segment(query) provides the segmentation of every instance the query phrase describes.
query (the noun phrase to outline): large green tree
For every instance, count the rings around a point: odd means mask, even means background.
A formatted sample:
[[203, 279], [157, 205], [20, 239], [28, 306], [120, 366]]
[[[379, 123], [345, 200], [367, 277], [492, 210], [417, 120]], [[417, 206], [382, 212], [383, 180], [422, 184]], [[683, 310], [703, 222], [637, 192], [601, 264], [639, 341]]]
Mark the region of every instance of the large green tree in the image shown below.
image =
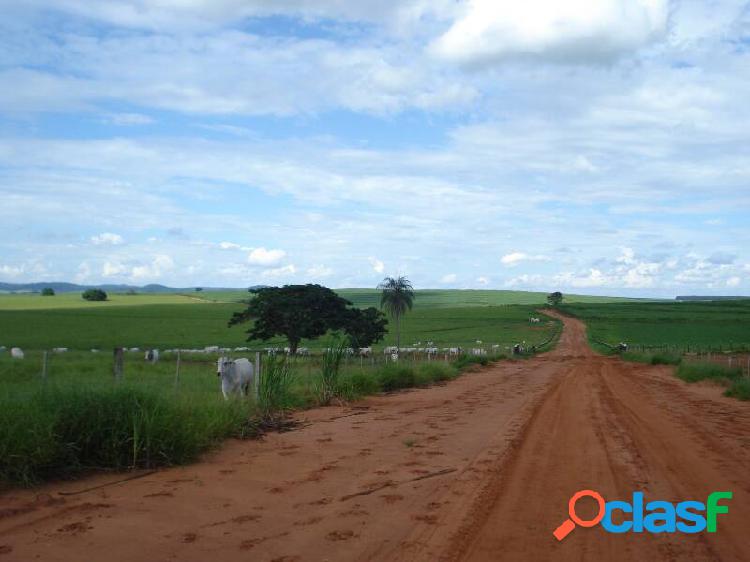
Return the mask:
[[106, 292], [100, 289], [91, 288], [86, 290], [82, 294], [82, 299], [90, 301], [107, 301], [107, 296]]
[[378, 285], [378, 289], [381, 290], [381, 308], [385, 309], [394, 320], [396, 325], [396, 344], [400, 349], [400, 324], [401, 318], [407, 311], [412, 309], [415, 297], [414, 291], [411, 283], [405, 276], [400, 276], [396, 278], [392, 277], [387, 277]]
[[377, 342], [383, 339], [387, 331], [387, 320], [382, 312], [373, 307], [363, 309], [351, 309], [344, 329], [348, 336], [349, 344], [352, 348], [363, 347], [368, 347]]
[[550, 293], [547, 297], [547, 302], [552, 306], [557, 306], [562, 303], [563, 299], [563, 294], [557, 290], [556, 292]]
[[247, 331], [248, 341], [257, 340], [266, 340], [279, 336], [285, 337], [288, 341], [291, 353], [295, 354], [301, 339], [315, 339], [332, 330], [346, 330], [355, 317], [358, 322], [364, 320], [350, 309], [351, 302], [339, 296], [331, 289], [315, 284], [289, 285], [281, 287], [268, 287], [249, 289], [253, 296], [248, 303], [246, 310], [234, 314], [229, 322], [230, 326], [253, 320], [253, 326]]

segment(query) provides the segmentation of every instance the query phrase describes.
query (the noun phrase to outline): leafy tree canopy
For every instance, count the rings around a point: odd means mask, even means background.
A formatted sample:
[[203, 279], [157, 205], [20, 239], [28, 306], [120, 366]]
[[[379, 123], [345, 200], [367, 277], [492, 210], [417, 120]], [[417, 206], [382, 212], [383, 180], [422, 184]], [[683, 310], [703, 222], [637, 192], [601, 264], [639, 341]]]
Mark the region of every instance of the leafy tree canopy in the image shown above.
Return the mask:
[[562, 303], [563, 299], [563, 295], [561, 292], [557, 291], [556, 292], [550, 293], [547, 297], [547, 301], [550, 305], [555, 306], [556, 306]]
[[377, 315], [350, 309], [351, 302], [341, 297], [330, 289], [316, 284], [288, 285], [281, 287], [266, 287], [249, 289], [254, 296], [249, 302], [246, 310], [234, 314], [229, 322], [230, 326], [251, 321], [254, 325], [247, 331], [248, 341], [257, 340], [266, 340], [282, 335], [288, 340], [291, 351], [295, 354], [301, 339], [316, 339], [331, 330], [344, 330], [349, 334], [348, 329], [357, 330], [357, 337], [378, 337], [378, 324], [366, 328], [367, 321], [377, 321]]
[[82, 294], [82, 299], [90, 301], [107, 301], [107, 295], [105, 291], [98, 289], [93, 288], [85, 290]]
[[344, 329], [348, 336], [350, 346], [354, 348], [361, 347], [368, 347], [377, 342], [382, 340], [387, 331], [387, 326], [388, 322], [383, 313], [374, 307], [370, 307], [365, 309], [350, 309], [347, 323]]
[[53, 288], [48, 288], [43, 288], [41, 292], [41, 295], [44, 296], [54, 296], [55, 294], [55, 292]]

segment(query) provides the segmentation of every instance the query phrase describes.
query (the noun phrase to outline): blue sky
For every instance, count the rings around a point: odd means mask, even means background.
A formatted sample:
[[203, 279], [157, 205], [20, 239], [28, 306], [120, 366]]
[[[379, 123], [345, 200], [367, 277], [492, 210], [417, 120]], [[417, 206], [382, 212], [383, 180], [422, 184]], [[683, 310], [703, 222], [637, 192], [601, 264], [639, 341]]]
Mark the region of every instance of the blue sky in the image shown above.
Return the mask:
[[0, 281], [67, 280], [81, 282], [221, 286], [317, 282], [332, 286], [375, 286], [384, 275], [407, 274], [418, 288], [505, 288], [623, 295], [750, 294], [750, 8], [747, 2], [638, 0], [528, 0], [524, 2], [431, 0], [119, 0], [96, 2], [31, 0], [21, 3], [0, 1]]

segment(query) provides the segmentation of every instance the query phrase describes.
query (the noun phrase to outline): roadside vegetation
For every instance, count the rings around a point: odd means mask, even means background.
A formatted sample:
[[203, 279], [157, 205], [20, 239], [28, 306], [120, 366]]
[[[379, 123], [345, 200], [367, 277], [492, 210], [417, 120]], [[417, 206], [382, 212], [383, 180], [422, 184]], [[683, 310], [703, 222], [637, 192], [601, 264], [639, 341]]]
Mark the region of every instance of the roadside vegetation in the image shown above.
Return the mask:
[[407, 360], [373, 366], [337, 360], [335, 354], [315, 362], [265, 358], [257, 398], [224, 400], [220, 393], [213, 359], [182, 361], [180, 379], [175, 379], [175, 363], [164, 361], [154, 364], [133, 360], [127, 362], [124, 379], [117, 383], [111, 376], [111, 359], [102, 355], [74, 353], [53, 357], [50, 363], [51, 376], [46, 380], [41, 379], [36, 354], [23, 361], [14, 361], [7, 357], [0, 359], [0, 373], [4, 382], [0, 389], [0, 481], [8, 485], [32, 485], [46, 480], [73, 478], [93, 471], [159, 467], [190, 463], [226, 438], [255, 436], [259, 428], [277, 422], [289, 411], [327, 404], [334, 400], [351, 401], [376, 393], [425, 386], [450, 380], [477, 364], [485, 365], [504, 356], [478, 357], [460, 356], [453, 361], [412, 362]]
[[742, 400], [750, 400], [750, 378], [743, 376], [741, 368], [732, 368], [712, 363], [684, 363], [679, 366], [676, 371], [676, 375], [683, 380], [690, 383], [701, 381], [710, 380], [727, 387], [727, 389], [724, 394]]

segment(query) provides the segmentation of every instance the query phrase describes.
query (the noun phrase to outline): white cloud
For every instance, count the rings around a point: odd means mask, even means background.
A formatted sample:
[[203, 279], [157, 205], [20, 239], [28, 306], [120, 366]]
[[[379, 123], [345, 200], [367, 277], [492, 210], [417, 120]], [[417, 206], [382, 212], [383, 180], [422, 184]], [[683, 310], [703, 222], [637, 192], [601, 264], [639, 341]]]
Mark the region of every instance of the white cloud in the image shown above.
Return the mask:
[[114, 277], [119, 276], [125, 273], [127, 269], [124, 265], [118, 262], [114, 261], [115, 262], [106, 261], [102, 267], [102, 275], [105, 277]]
[[0, 274], [9, 277], [18, 277], [24, 273], [24, 268], [16, 266], [2, 265], [0, 268]]
[[457, 279], [457, 275], [455, 273], [451, 273], [449, 274], [443, 275], [440, 280], [441, 283], [446, 284], [450, 284], [455, 283]]
[[368, 260], [374, 272], [381, 274], [384, 272], [385, 268], [384, 262], [374, 257], [369, 257]]
[[122, 236], [118, 234], [107, 232], [90, 237], [91, 242], [96, 245], [118, 245], [123, 244], [124, 240]]
[[513, 267], [525, 261], [532, 261], [543, 262], [550, 261], [549, 257], [542, 255], [531, 255], [521, 252], [512, 252], [501, 257], [501, 263], [509, 267]]
[[134, 266], [130, 273], [131, 278], [136, 281], [151, 280], [156, 280], [166, 273], [170, 272], [174, 267], [174, 260], [168, 255], [161, 254], [153, 257], [150, 263], [143, 265]]
[[111, 123], [118, 126], [125, 126], [144, 125], [153, 123], [155, 121], [150, 117], [144, 114], [132, 113], [116, 113], [108, 116], [106, 120]]
[[726, 284], [727, 287], [737, 287], [739, 286], [741, 282], [741, 278], [737, 276], [734, 276], [727, 279]]
[[248, 256], [248, 263], [253, 265], [266, 266], [274, 265], [278, 263], [286, 256], [286, 252], [280, 249], [271, 249], [269, 250], [263, 247], [252, 249]]
[[287, 278], [292, 275], [296, 273], [296, 268], [293, 264], [289, 264], [278, 268], [274, 268], [265, 270], [261, 272], [261, 275], [266, 278]]
[[476, 280], [477, 283], [482, 286], [486, 286], [489, 284], [490, 280], [487, 276], [479, 276]]
[[230, 242], [224, 241], [223, 241], [219, 243], [219, 247], [224, 250], [238, 250], [242, 248], [242, 246], [238, 244]]
[[463, 16], [432, 45], [433, 50], [442, 57], [464, 63], [489, 63], [501, 61], [510, 57], [532, 57], [561, 62], [594, 62], [610, 60], [620, 55], [637, 49], [665, 34], [668, 14], [668, 2], [664, 0], [551, 0], [502, 1], [494, 0], [470, 0]]
[[312, 279], [320, 279], [324, 278], [329, 277], [333, 274], [333, 270], [321, 264], [320, 265], [316, 265], [309, 268], [306, 271], [307, 276]]

